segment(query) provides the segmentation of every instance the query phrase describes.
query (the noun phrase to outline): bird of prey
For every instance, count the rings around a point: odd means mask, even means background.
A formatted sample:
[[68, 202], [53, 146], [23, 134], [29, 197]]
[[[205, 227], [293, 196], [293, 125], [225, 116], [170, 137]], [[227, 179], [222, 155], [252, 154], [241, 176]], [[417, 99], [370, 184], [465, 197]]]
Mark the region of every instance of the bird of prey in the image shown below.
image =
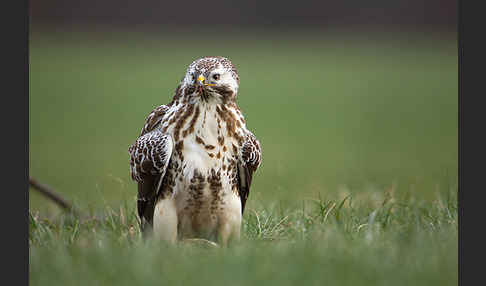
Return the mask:
[[131, 177], [138, 183], [137, 207], [142, 232], [144, 236], [148, 233], [160, 239], [173, 242], [183, 239], [205, 239], [226, 245], [230, 242], [240, 238], [240, 227], [253, 176], [261, 162], [261, 146], [254, 134], [247, 129], [244, 117], [236, 102], [239, 83], [239, 76], [231, 61], [223, 57], [203, 57], [192, 62], [188, 67], [185, 75], [176, 89], [172, 101], [168, 104], [157, 107], [149, 114], [138, 138], [129, 148]]

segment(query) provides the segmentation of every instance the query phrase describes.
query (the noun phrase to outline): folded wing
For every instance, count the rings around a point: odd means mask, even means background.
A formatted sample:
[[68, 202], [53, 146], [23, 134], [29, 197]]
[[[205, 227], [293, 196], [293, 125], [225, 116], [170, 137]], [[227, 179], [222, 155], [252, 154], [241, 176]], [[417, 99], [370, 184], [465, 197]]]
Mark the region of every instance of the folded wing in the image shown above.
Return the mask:
[[252, 133], [248, 131], [243, 144], [242, 147], [240, 160], [238, 164], [238, 189], [242, 206], [242, 214], [244, 211], [245, 206], [249, 193], [253, 175], [259, 166], [261, 162], [261, 150], [260, 143]]
[[158, 196], [162, 191], [161, 186], [169, 163], [173, 148], [173, 143], [170, 134], [163, 134], [158, 126], [167, 108], [164, 106], [160, 106], [153, 111], [147, 118], [146, 123], [139, 138], [129, 147], [130, 161], [130, 172], [132, 179], [138, 182], [137, 208], [141, 223], [142, 232], [144, 231], [147, 225], [152, 225], [153, 215], [155, 204]]

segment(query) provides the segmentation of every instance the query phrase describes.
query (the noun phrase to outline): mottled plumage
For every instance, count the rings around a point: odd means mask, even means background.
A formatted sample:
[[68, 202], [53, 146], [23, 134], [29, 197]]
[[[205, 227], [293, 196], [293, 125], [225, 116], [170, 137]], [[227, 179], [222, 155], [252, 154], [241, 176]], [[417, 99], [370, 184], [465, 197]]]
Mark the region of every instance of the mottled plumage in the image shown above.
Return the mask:
[[140, 136], [129, 149], [131, 178], [138, 182], [138, 201], [137, 206], [142, 228], [145, 234], [152, 229], [157, 237], [171, 241], [187, 238], [203, 238], [224, 243], [231, 239], [239, 239], [240, 233], [241, 219], [250, 190], [253, 175], [261, 161], [261, 149], [259, 141], [246, 127], [246, 123], [242, 114], [236, 103], [239, 81], [239, 77], [235, 68], [228, 59], [221, 57], [206, 57], [197, 60], [190, 64], [170, 103], [156, 108], [148, 115]]

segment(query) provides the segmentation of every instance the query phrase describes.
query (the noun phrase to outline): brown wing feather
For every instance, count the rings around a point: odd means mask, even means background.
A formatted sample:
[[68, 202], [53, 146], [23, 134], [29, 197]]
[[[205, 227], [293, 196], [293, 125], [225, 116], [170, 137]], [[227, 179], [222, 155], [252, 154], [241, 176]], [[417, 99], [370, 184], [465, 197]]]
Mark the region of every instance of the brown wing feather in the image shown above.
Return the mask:
[[132, 179], [138, 182], [138, 187], [137, 206], [138, 212], [141, 222], [142, 231], [144, 231], [146, 224], [152, 225], [153, 211], [157, 197], [162, 190], [160, 188], [172, 153], [173, 145], [172, 140], [170, 135], [162, 133], [158, 128], [139, 137], [135, 143], [129, 147], [130, 159], [130, 171]]
[[249, 195], [253, 175], [259, 166], [261, 162], [261, 149], [259, 141], [256, 138], [251, 132], [248, 132], [242, 147], [241, 153], [242, 157], [238, 165], [238, 189], [242, 206], [242, 214], [243, 214], [247, 199]]

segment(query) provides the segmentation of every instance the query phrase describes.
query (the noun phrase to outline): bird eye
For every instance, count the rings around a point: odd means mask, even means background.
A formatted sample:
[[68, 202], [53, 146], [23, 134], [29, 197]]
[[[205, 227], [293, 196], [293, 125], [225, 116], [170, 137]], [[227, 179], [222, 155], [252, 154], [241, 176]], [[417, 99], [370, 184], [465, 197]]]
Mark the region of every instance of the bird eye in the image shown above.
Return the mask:
[[194, 73], [192, 74], [191, 75], [192, 80], [195, 80], [195, 74]]
[[214, 74], [213, 77], [214, 80], [219, 80], [220, 78], [220, 74]]

